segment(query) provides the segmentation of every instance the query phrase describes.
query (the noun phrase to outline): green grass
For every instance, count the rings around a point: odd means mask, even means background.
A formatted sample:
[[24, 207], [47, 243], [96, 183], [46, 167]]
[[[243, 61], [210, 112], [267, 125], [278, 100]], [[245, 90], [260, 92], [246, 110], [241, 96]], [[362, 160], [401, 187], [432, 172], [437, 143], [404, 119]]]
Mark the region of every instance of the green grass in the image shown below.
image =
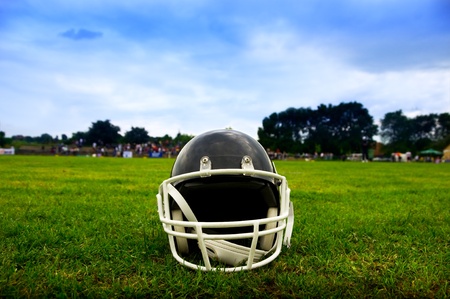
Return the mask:
[[288, 178], [296, 218], [291, 249], [285, 249], [273, 263], [259, 269], [235, 273], [198, 272], [179, 265], [170, 254], [167, 238], [158, 220], [155, 196], [159, 183], [169, 176], [173, 159], [130, 159], [65, 157], [7, 156], [0, 159], [0, 297], [91, 297], [96, 298], [127, 297], [242, 297], [263, 298], [286, 297], [450, 297], [450, 164], [400, 163], [312, 162], [281, 161], [276, 163], [278, 171]]

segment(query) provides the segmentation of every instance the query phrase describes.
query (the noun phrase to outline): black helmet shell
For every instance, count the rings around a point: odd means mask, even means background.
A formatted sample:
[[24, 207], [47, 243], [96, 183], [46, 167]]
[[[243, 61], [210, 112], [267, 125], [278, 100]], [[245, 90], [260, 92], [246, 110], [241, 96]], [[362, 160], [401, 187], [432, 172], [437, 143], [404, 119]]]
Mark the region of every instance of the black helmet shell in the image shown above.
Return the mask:
[[214, 130], [202, 134], [195, 137], [185, 145], [178, 155], [172, 169], [171, 176], [175, 176], [193, 172], [200, 170], [200, 162], [203, 156], [208, 156], [212, 164], [210, 169], [240, 169], [242, 160], [244, 156], [249, 156], [252, 160], [253, 165], [255, 170], [261, 170], [271, 172], [275, 172], [273, 165], [265, 150], [258, 141], [248, 135], [238, 131], [232, 130]]

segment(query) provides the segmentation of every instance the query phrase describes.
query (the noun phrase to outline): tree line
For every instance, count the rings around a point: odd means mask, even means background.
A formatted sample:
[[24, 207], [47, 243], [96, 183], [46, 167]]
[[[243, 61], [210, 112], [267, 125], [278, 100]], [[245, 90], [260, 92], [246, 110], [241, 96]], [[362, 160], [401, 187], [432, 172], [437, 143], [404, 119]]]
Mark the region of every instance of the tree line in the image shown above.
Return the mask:
[[421, 115], [411, 118], [406, 117], [401, 110], [388, 113], [380, 120], [381, 124], [380, 128], [375, 124], [373, 118], [362, 104], [357, 102], [349, 102], [336, 105], [319, 105], [317, 109], [305, 108], [289, 108], [283, 112], [274, 113], [263, 119], [262, 126], [258, 130], [258, 137], [260, 142], [264, 147], [290, 153], [332, 153], [336, 155], [342, 155], [360, 152], [363, 138], [373, 141], [374, 136], [381, 136], [385, 154], [399, 151], [403, 152], [410, 151], [414, 153], [431, 147], [435, 147], [441, 150], [450, 143], [450, 113]]
[[90, 146], [94, 144], [108, 148], [116, 146], [118, 144], [130, 144], [132, 145], [153, 143], [163, 145], [166, 147], [175, 146], [180, 146], [185, 144], [195, 136], [178, 133], [174, 139], [167, 134], [161, 137], [152, 137], [145, 128], [133, 127], [122, 136], [119, 132], [121, 131], [120, 127], [114, 125], [108, 120], [93, 122], [91, 127], [86, 131], [80, 131], [73, 133], [69, 139], [67, 135], [62, 134], [60, 139], [57, 135], [54, 139], [50, 134], [45, 133], [40, 136], [34, 137], [17, 135], [10, 138], [6, 138], [4, 132], [0, 132], [0, 146], [7, 144], [14, 145], [14, 143], [19, 144], [26, 143], [33, 144], [60, 144], [82, 146]]
[[258, 136], [259, 140], [264, 147], [285, 152], [296, 153], [326, 153], [341, 154], [359, 151], [363, 135], [370, 139], [377, 134], [377, 127], [374, 123], [373, 118], [361, 103], [354, 102], [342, 103], [336, 106], [322, 104], [315, 109], [307, 108], [288, 108], [287, 110], [277, 113], [273, 113], [262, 121], [263, 126], [258, 129]]
[[386, 145], [386, 149], [391, 152], [396, 151], [400, 151], [404, 152], [409, 150], [415, 152], [431, 148], [442, 150], [450, 143], [450, 113], [419, 115], [413, 118], [409, 118], [403, 114], [402, 109], [398, 111], [387, 113], [381, 121], [380, 135], [384, 144]]
[[[337, 105], [321, 104], [316, 109], [308, 108], [289, 108], [284, 111], [273, 113], [262, 120], [262, 127], [258, 127], [258, 140], [265, 148], [294, 154], [299, 153], [332, 153], [336, 155], [343, 155], [361, 151], [361, 142], [363, 138], [373, 141], [375, 136], [380, 136], [383, 144], [385, 154], [410, 151], [414, 153], [432, 147], [441, 150], [450, 143], [450, 113], [420, 115], [410, 118], [404, 115], [402, 110], [387, 113], [380, 121], [380, 128], [375, 124], [373, 118], [362, 104], [357, 102], [344, 102]], [[97, 144], [107, 146], [113, 146], [117, 144], [142, 144], [149, 143], [162, 144], [166, 146], [182, 146], [195, 136], [178, 133], [174, 139], [167, 134], [161, 137], [151, 137], [145, 128], [133, 127], [122, 136], [120, 132], [120, 127], [114, 125], [108, 120], [93, 122], [87, 131], [73, 133], [69, 139], [64, 133], [60, 139], [45, 133], [38, 137], [13, 136], [7, 139], [4, 132], [0, 132], [0, 147], [17, 142], [47, 144], [54, 143], [73, 144], [81, 141], [85, 144]]]

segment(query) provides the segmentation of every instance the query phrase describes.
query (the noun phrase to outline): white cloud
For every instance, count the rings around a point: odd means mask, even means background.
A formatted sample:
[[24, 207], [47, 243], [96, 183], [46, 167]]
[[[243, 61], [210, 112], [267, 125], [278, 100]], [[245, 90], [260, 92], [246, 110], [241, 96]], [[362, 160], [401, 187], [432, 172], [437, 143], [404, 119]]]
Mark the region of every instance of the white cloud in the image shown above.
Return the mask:
[[[144, 127], [154, 136], [178, 133], [197, 134], [210, 129], [233, 127], [254, 136], [264, 117], [291, 107], [315, 107], [320, 104], [360, 101], [378, 121], [386, 113], [401, 109], [409, 114], [450, 112], [450, 83], [448, 58], [442, 59], [442, 50], [436, 55], [441, 69], [426, 68], [416, 62], [431, 56], [437, 49], [424, 47], [423, 40], [407, 34], [401, 35], [396, 43], [395, 36], [382, 37], [375, 29], [370, 18], [364, 26], [373, 30], [373, 35], [362, 36], [361, 29], [354, 26], [360, 18], [353, 18], [348, 25], [340, 13], [351, 17], [351, 6], [345, 1], [343, 11], [327, 12], [307, 3], [296, 11], [283, 11], [283, 6], [270, 7], [254, 2], [222, 10], [219, 4], [201, 1], [190, 1], [188, 5], [173, 1], [168, 4], [164, 1], [112, 2], [107, 6], [101, 1], [54, 2], [44, 5], [31, 0], [31, 9], [26, 14], [8, 18], [6, 29], [0, 29], [1, 68], [9, 71], [0, 73], [0, 99], [12, 103], [0, 113], [1, 128], [8, 134], [40, 135], [45, 132], [53, 135], [86, 130], [94, 121], [109, 119], [124, 132], [133, 127]], [[75, 37], [79, 28], [103, 34], [102, 38], [74, 41], [57, 35], [72, 28]], [[436, 36], [430, 35], [427, 41], [434, 45], [438, 39], [445, 46], [449, 37], [436, 32]], [[395, 24], [397, 32], [408, 32], [408, 24]], [[413, 39], [404, 48], [402, 40], [405, 36]], [[397, 54], [382, 51], [401, 47]], [[405, 58], [397, 62], [398, 53], [405, 53]], [[389, 27], [383, 27], [384, 32], [389, 33]], [[359, 11], [365, 5], [357, 4]]]

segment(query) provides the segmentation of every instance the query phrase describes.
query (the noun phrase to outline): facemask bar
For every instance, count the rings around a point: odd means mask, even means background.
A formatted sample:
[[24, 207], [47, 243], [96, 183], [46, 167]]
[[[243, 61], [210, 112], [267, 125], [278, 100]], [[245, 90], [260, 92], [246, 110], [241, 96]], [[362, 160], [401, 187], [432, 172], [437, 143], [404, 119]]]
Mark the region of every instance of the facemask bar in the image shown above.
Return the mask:
[[[281, 253], [282, 244], [289, 246], [293, 223], [293, 207], [289, 200], [290, 192], [285, 177], [271, 172], [249, 169], [225, 169], [213, 170], [205, 168], [204, 170], [181, 175], [167, 179], [161, 184], [157, 195], [158, 211], [164, 230], [168, 234], [171, 251], [176, 260], [188, 267], [208, 271], [212, 270], [235, 271], [253, 269], [267, 264], [274, 260]], [[280, 216], [260, 219], [238, 221], [220, 222], [198, 222], [194, 214], [180, 193], [175, 189], [174, 185], [181, 181], [215, 175], [243, 175], [269, 178], [279, 182], [280, 202]], [[180, 256], [176, 248], [175, 238], [196, 239], [204, 262], [204, 266], [191, 263]], [[216, 254], [222, 256], [222, 260], [238, 259], [247, 261], [245, 266], [215, 268], [211, 266], [210, 258], [213, 254], [207, 248], [213, 249]], [[254, 227], [251, 232], [235, 234], [207, 234], [202, 231], [206, 228], [229, 228], [231, 227]], [[258, 238], [270, 234], [276, 234], [276, 244], [268, 251], [257, 249]], [[177, 202], [188, 221], [172, 220], [169, 198], [171, 196]], [[251, 247], [246, 247], [229, 242], [225, 240], [243, 239], [252, 239]], [[263, 231], [259, 230], [259, 226], [276, 221], [276, 227]], [[191, 233], [175, 231], [174, 226], [193, 229]], [[257, 261], [267, 254], [265, 259]], [[284, 233], [284, 242], [281, 242]]]

